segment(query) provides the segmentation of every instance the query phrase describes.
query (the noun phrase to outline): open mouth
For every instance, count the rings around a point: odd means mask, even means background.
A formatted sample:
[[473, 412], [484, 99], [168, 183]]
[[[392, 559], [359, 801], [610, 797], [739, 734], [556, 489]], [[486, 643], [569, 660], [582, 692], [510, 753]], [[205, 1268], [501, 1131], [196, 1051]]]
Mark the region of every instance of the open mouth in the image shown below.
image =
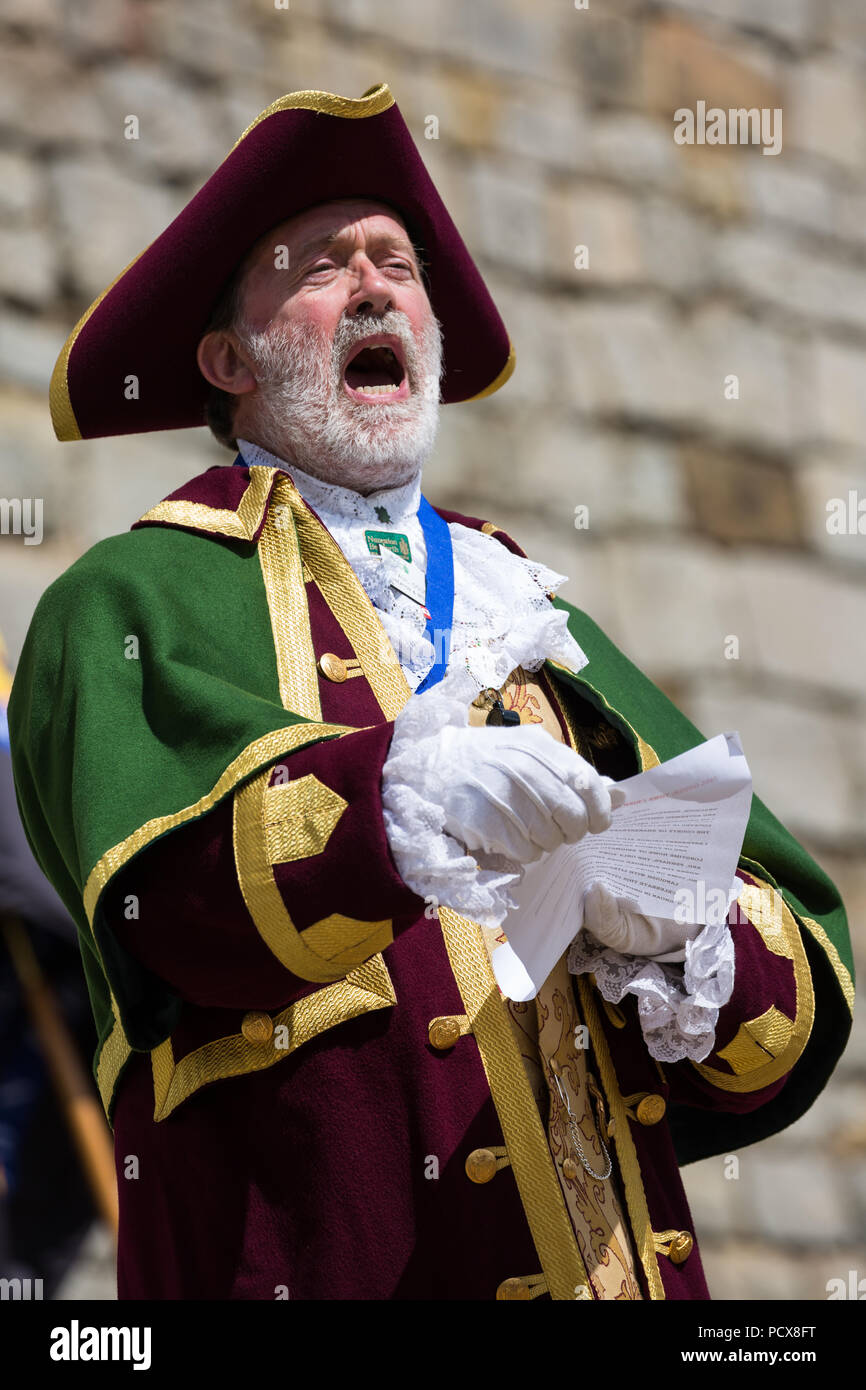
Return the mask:
[[403, 347], [398, 339], [384, 334], [364, 339], [353, 348], [343, 368], [343, 383], [348, 394], [355, 399], [375, 403], [392, 402], [408, 398], [409, 390]]

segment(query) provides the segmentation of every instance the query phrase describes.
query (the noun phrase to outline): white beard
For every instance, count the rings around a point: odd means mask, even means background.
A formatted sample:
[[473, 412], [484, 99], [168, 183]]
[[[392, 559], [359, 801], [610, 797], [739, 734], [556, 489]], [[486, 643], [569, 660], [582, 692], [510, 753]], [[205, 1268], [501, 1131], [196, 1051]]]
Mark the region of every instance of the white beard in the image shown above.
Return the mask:
[[[257, 334], [240, 325], [236, 333], [256, 367], [257, 391], [245, 404], [248, 414], [243, 426], [245, 437], [315, 477], [364, 493], [402, 485], [417, 477], [432, 451], [438, 427], [442, 357], [442, 329], [432, 312], [419, 345], [403, 312], [391, 309], [379, 317], [341, 318], [331, 347], [324, 338], [299, 325], [280, 325]], [[343, 388], [341, 366], [353, 344], [374, 333], [394, 334], [404, 345], [410, 394], [406, 400], [368, 405], [351, 399]]]

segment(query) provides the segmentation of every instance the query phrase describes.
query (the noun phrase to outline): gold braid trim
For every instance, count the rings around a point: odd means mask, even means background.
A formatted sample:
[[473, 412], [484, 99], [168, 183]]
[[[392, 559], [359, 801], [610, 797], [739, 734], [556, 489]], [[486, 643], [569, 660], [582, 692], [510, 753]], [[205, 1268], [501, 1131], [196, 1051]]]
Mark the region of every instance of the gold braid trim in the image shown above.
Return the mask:
[[612, 1129], [632, 1227], [633, 1239], [643, 1266], [651, 1300], [664, 1300], [666, 1296], [659, 1271], [648, 1206], [636, 1150], [630, 1130], [628, 1113], [620, 1093], [616, 1074], [593, 996], [592, 988], [586, 976], [575, 976], [584, 1014], [588, 1023], [601, 1079], [614, 1121]]
[[138, 521], [161, 523], [185, 527], [242, 540], [252, 541], [261, 523], [269, 498], [276, 469], [253, 464], [250, 468], [250, 481], [236, 509], [218, 508], [181, 499], [162, 501], [141, 516]]
[[62, 442], [81, 440], [82, 436], [72, 407], [68, 384], [68, 362], [76, 340], [95, 311], [103, 300], [128, 272], [145, 251], [141, 251], [98, 296], [79, 319], [63, 346], [53, 369], [49, 387], [49, 405], [52, 423], [57, 439]]
[[319, 90], [304, 90], [288, 94], [274, 101], [252, 121], [235, 143], [231, 150], [236, 149], [258, 125], [272, 116], [286, 110], [309, 110], [321, 114], [350, 119], [361, 119], [380, 114], [394, 105], [394, 98], [387, 84], [379, 83], [367, 89], [361, 98], [354, 99]]
[[842, 960], [837, 949], [824, 928], [815, 919], [801, 915], [800, 919], [826, 952], [838, 980], [841, 990], [850, 1010], [853, 1014], [855, 991], [852, 976]]
[[158, 837], [207, 812], [245, 777], [260, 768], [263, 763], [269, 764], [285, 753], [318, 741], [354, 731], [344, 726], [306, 722], [273, 731], [250, 744], [229, 764], [212, 789], [194, 803], [176, 812], [153, 818], [102, 855], [88, 876], [83, 896], [85, 910], [91, 926], [96, 905], [103, 889], [114, 875], [136, 854]]
[[290, 504], [303, 559], [319, 587], [327, 603], [349, 640], [360, 662], [361, 668], [387, 720], [393, 720], [412, 694], [394, 650], [369, 598], [345, 556], [331, 535], [309, 509], [295, 486], [287, 479], [282, 495]]
[[304, 934], [298, 931], [286, 907], [275, 879], [268, 848], [267, 801], [271, 771], [269, 766], [236, 792], [234, 800], [234, 852], [238, 882], [248, 911], [259, 934], [277, 959], [296, 976], [310, 981], [329, 982], [342, 978], [348, 969], [358, 965], [375, 952], [383, 950], [393, 939], [393, 921], [362, 922], [336, 915], [314, 924]]
[[[296, 490], [285, 474], [277, 474], [267, 518], [260, 537], [258, 550], [271, 622], [279, 680], [280, 698], [284, 707], [315, 721], [322, 718], [318, 679], [299, 543], [290, 503], [290, 494]], [[262, 469], [273, 480], [276, 469]]]
[[451, 965], [475, 1036], [527, 1219], [550, 1294], [553, 1300], [574, 1300], [580, 1287], [589, 1287], [589, 1280], [582, 1260], [549, 1149], [548, 1143], [504, 1003], [493, 975], [480, 926], [446, 907], [439, 907], [439, 921]]
[[[341, 1023], [371, 1011], [394, 1006], [397, 997], [382, 955], [376, 955], [341, 980], [292, 1003], [273, 1017], [274, 1035], [267, 1043], [249, 1041], [241, 1032], [214, 1040], [175, 1061], [170, 1037], [151, 1053], [155, 1100], [154, 1121], [161, 1121], [201, 1086], [217, 1080], [263, 1070], [275, 1065], [312, 1038]], [[278, 1030], [285, 1028], [288, 1035], [285, 1047], [277, 1044]]]
[[[700, 1063], [690, 1063], [706, 1081], [722, 1090], [734, 1092], [751, 1092], [771, 1085], [789, 1072], [801, 1055], [811, 1034], [815, 1012], [812, 980], [797, 922], [780, 892], [761, 879], [750, 868], [746, 871], [756, 880], [757, 886], [745, 885], [737, 900], [771, 952], [792, 962], [796, 988], [796, 1016], [792, 1022], [789, 1041], [774, 1057], [768, 1049], [767, 1015], [741, 1026], [748, 1039], [750, 1027], [754, 1024], [756, 1034], [763, 1039], [768, 1058], [766, 1065], [733, 1075]], [[742, 1057], [742, 1042], [735, 1047], [735, 1057]], [[740, 1032], [730, 1045], [737, 1045]], [[777, 1027], [775, 1036], [782, 1036]]]
[[96, 1082], [107, 1118], [117, 1078], [132, 1052], [124, 1033], [120, 1022], [118, 1006], [112, 991], [110, 995], [113, 1018], [112, 1028], [100, 1051], [96, 1069]]

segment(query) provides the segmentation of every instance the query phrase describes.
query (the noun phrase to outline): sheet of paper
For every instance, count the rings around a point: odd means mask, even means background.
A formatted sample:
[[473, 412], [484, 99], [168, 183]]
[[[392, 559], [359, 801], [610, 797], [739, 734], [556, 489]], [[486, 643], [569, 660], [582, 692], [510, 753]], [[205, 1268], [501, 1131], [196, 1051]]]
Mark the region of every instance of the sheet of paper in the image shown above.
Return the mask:
[[725, 915], [751, 809], [752, 779], [737, 732], [720, 734], [662, 764], [616, 784], [627, 791], [627, 801], [613, 812], [611, 828], [597, 835], [588, 834], [575, 845], [564, 845], [527, 867], [522, 881], [512, 893], [518, 907], [507, 916], [503, 929], [507, 939], [493, 954], [494, 971], [502, 992], [517, 1002], [533, 998], [582, 925], [582, 898], [592, 882], [601, 881], [611, 892], [634, 900], [642, 913], [699, 924]]

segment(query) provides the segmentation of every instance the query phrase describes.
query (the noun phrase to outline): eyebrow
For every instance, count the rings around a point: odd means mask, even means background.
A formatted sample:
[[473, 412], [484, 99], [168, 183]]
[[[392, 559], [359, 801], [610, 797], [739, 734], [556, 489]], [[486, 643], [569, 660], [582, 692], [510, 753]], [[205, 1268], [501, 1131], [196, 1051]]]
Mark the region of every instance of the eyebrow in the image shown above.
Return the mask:
[[[348, 239], [348, 234], [340, 228], [323, 234], [304, 243], [295, 254], [296, 262], [302, 262], [308, 257], [327, 248], [331, 248]], [[386, 244], [393, 248], [410, 252], [416, 265], [417, 270], [421, 268], [420, 261], [413, 245], [404, 234], [394, 234], [386, 232], [374, 233], [369, 239], [368, 245], [376, 246]]]

